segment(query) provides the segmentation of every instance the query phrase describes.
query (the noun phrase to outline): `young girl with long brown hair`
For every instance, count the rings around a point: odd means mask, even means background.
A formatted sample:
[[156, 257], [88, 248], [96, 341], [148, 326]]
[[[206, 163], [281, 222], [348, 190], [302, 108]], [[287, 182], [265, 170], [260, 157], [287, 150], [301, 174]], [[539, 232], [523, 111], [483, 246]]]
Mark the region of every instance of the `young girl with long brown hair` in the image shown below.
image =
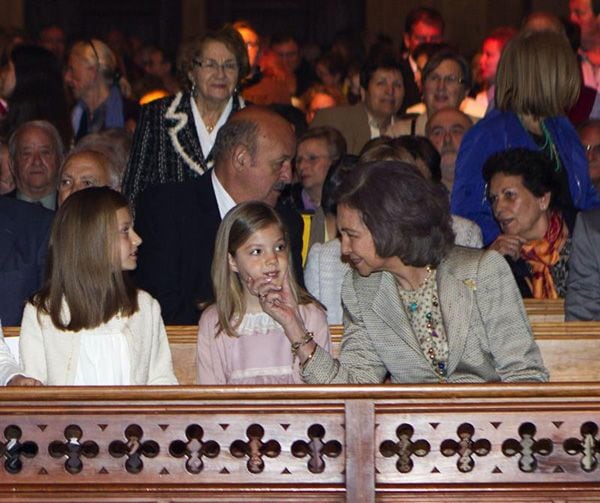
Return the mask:
[[120, 193], [106, 187], [94, 187], [77, 192], [67, 198], [56, 214], [51, 233], [45, 283], [25, 307], [21, 328], [20, 353], [25, 373], [49, 385], [117, 385], [176, 384], [168, 342], [158, 303], [148, 293], [135, 289], [127, 272], [136, 269], [137, 251], [142, 239], [135, 233], [127, 202]]

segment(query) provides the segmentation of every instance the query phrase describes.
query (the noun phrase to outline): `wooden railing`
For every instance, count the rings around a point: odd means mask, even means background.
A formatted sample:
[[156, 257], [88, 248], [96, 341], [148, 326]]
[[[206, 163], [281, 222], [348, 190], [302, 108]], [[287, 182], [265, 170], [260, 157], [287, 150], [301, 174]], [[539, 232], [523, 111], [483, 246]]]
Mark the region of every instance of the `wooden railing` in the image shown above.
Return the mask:
[[463, 502], [600, 501], [600, 384], [355, 386], [287, 387], [206, 387], [56, 388], [2, 389], [0, 402], [0, 502], [49, 501], [110, 502], [307, 501], [319, 502], [428, 501]]

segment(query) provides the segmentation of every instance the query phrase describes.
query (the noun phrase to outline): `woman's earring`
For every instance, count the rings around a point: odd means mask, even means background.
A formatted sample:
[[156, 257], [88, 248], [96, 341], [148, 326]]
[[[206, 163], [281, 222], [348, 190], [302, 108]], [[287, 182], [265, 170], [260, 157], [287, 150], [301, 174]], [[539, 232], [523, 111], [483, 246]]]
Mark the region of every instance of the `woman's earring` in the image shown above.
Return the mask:
[[197, 97], [197, 91], [196, 84], [193, 80], [192, 82], [191, 91], [192, 96], [195, 98]]

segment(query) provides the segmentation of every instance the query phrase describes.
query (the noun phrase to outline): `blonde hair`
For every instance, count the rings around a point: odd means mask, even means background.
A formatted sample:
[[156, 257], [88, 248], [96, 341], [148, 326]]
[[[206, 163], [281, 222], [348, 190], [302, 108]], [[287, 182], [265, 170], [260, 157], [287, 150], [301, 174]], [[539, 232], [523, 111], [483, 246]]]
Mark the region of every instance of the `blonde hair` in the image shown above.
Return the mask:
[[562, 35], [547, 31], [538, 32], [526, 31], [521, 33], [508, 42], [502, 53], [497, 72], [495, 98], [497, 109], [530, 115], [540, 118], [563, 115], [577, 100], [581, 84], [580, 69], [575, 56], [566, 38]]
[[[127, 202], [121, 194], [107, 187], [93, 187], [76, 192], [67, 198], [56, 214], [51, 231], [44, 286], [31, 300], [38, 310], [49, 315], [54, 325], [61, 330], [77, 331], [96, 327], [118, 314], [129, 316], [138, 311], [137, 291], [128, 277], [121, 269], [116, 211], [127, 206]], [[63, 301], [68, 307], [70, 315], [68, 320], [63, 319]]]
[[71, 49], [71, 54], [74, 54], [81, 58], [90, 66], [96, 66], [106, 85], [110, 88], [114, 82], [117, 71], [117, 60], [113, 52], [107, 44], [97, 39], [90, 39], [85, 41], [79, 41], [74, 44]]
[[211, 273], [216, 307], [218, 315], [218, 322], [216, 326], [216, 334], [223, 332], [232, 337], [237, 337], [235, 330], [242, 320], [246, 310], [243, 286], [239, 274], [230, 269], [228, 255], [234, 256], [237, 250], [255, 233], [271, 225], [275, 225], [282, 231], [288, 251], [288, 271], [290, 287], [294, 297], [299, 304], [306, 304], [315, 303], [322, 307], [311, 295], [297, 284], [294, 275], [289, 238], [284, 224], [280, 217], [274, 209], [264, 203], [256, 201], [250, 201], [238, 205], [227, 213], [220, 225], [217, 234]]

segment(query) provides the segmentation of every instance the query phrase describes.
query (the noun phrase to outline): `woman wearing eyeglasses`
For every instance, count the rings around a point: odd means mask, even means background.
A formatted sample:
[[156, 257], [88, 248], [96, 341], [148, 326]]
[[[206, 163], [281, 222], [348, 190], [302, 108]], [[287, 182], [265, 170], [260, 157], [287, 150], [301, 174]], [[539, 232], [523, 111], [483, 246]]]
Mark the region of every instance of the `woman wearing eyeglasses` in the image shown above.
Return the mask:
[[310, 129], [299, 138], [297, 146], [297, 155], [295, 161], [295, 170], [299, 183], [292, 187], [292, 195], [296, 207], [305, 217], [305, 232], [308, 227], [306, 223], [310, 223], [309, 239], [305, 245], [305, 252], [307, 252], [313, 244], [326, 242], [336, 236], [335, 219], [328, 220], [321, 206], [324, 185], [331, 168], [339, 162], [346, 153], [346, 142], [340, 132], [335, 128], [324, 126]]
[[153, 102], [143, 107], [134, 138], [132, 151], [123, 181], [123, 192], [133, 204], [141, 192], [150, 186], [171, 181], [183, 181], [199, 177], [212, 167], [212, 149], [219, 130], [236, 111], [245, 106], [243, 100], [238, 94], [239, 84], [248, 72], [248, 59], [246, 46], [241, 36], [228, 24], [218, 31], [196, 39], [182, 48], [178, 58], [178, 70], [180, 77], [185, 83], [185, 91]]
[[495, 100], [496, 108], [469, 130], [463, 138], [457, 158], [455, 176], [451, 200], [451, 212], [477, 222], [483, 233], [485, 246], [491, 244], [501, 232], [485, 195], [486, 188], [482, 173], [482, 166], [489, 157], [496, 152], [510, 148], [520, 147], [543, 152], [551, 162], [552, 169], [560, 181], [561, 197], [566, 205], [580, 210], [600, 206], [600, 199], [590, 180], [585, 153], [577, 136], [565, 113], [576, 101], [580, 88], [581, 77], [577, 60], [566, 38], [562, 35], [550, 32], [523, 32], [515, 37], [505, 46], [497, 69]]
[[71, 115], [73, 130], [77, 141], [88, 134], [114, 128], [124, 128], [127, 120], [134, 117], [137, 113], [135, 104], [125, 101], [119, 87], [120, 79], [117, 70], [117, 59], [112, 50], [105, 43], [96, 39], [75, 42], [70, 52], [65, 77], [65, 82], [72, 92], [77, 101]]

